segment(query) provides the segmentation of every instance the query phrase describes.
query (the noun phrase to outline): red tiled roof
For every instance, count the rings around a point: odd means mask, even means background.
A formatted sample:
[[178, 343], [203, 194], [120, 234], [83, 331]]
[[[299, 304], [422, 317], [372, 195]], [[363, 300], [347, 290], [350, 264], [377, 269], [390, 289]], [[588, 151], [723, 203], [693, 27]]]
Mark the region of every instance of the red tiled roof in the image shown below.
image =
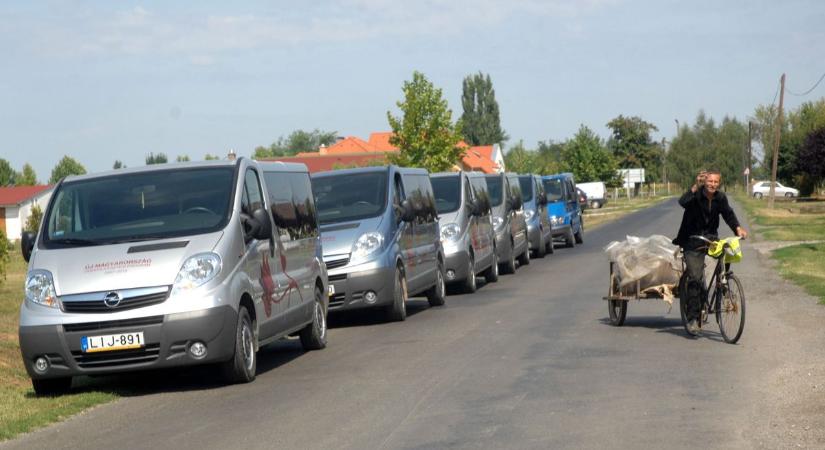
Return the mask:
[[375, 132], [370, 134], [368, 143], [377, 149], [382, 151], [391, 150], [398, 150], [398, 148], [390, 143], [390, 139], [394, 134], [391, 132]]
[[15, 206], [31, 198], [37, 194], [52, 187], [52, 185], [39, 185], [35, 186], [24, 186], [4, 187], [0, 187], [0, 206]]
[[332, 170], [337, 166], [341, 166], [366, 165], [369, 161], [377, 160], [386, 163], [388, 152], [361, 152], [353, 154], [341, 154], [306, 156], [285, 157], [266, 159], [266, 161], [276, 161], [300, 163], [307, 165], [310, 173]]
[[354, 136], [349, 136], [344, 139], [326, 148], [325, 152], [327, 155], [336, 154], [371, 153], [383, 151], [377, 148], [368, 142]]
[[[483, 146], [481, 147], [469, 147], [465, 152], [462, 162], [469, 170], [487, 173], [495, 173], [498, 166], [490, 157], [492, 153], [492, 146]], [[489, 148], [489, 153], [486, 153], [487, 148]]]

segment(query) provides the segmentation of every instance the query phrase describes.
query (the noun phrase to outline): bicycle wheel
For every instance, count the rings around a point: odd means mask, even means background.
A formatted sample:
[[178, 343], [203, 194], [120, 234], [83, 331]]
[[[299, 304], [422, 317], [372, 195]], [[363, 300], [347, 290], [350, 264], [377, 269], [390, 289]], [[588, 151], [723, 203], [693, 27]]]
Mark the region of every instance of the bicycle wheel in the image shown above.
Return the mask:
[[679, 285], [677, 289], [678, 294], [679, 298], [679, 306], [682, 324], [687, 334], [689, 334], [688, 325], [686, 318], [687, 296], [687, 286], [688, 278], [687, 273], [683, 273], [679, 281]]
[[727, 283], [723, 287], [721, 299], [717, 306], [716, 314], [722, 336], [727, 343], [735, 343], [741, 338], [745, 323], [745, 296], [740, 282], [735, 275], [729, 274], [727, 278]]

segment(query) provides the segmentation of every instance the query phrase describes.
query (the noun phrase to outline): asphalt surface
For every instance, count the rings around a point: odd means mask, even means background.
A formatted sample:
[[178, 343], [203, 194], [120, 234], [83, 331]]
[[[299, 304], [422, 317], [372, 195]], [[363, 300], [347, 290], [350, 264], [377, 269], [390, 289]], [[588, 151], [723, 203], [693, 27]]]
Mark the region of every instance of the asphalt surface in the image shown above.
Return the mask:
[[411, 300], [408, 319], [402, 323], [383, 323], [379, 315], [333, 317], [327, 350], [304, 353], [296, 340], [276, 343], [260, 351], [257, 381], [247, 385], [222, 386], [211, 380], [212, 372], [200, 369], [177, 374], [168, 372], [85, 380], [91, 386], [133, 391], [127, 397], [5, 444], [1, 448], [52, 449], [60, 448], [191, 449], [234, 448], [580, 448], [753, 448], [754, 406], [760, 391], [755, 378], [771, 360], [754, 356], [759, 350], [750, 345], [748, 324], [740, 345], [725, 345], [713, 324], [699, 340], [685, 336], [677, 309], [655, 300], [630, 303], [625, 327], [609, 326], [604, 300], [608, 282], [608, 264], [602, 248], [611, 241], [630, 235], [675, 234], [681, 215], [674, 199], [585, 233], [585, 243], [572, 249], [557, 248], [556, 252], [468, 295], [450, 295], [445, 307], [429, 308], [424, 298]]

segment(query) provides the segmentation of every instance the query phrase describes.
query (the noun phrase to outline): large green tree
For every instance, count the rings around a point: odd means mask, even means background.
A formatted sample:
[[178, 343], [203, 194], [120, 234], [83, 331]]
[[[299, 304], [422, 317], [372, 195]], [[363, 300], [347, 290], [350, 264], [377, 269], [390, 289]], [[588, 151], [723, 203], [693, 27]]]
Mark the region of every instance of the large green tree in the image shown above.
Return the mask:
[[825, 179], [825, 125], [823, 127], [810, 132], [801, 146], [798, 153], [797, 166], [798, 173], [806, 178], [807, 183], [800, 185], [800, 193], [803, 195], [810, 195], [816, 186], [821, 185]]
[[275, 157], [292, 156], [300, 152], [317, 152], [321, 146], [329, 146], [335, 143], [338, 135], [337, 131], [323, 131], [316, 128], [312, 131], [296, 130], [285, 137], [281, 136], [268, 147], [262, 146], [256, 147], [253, 152], [253, 159], [261, 159]]
[[63, 178], [70, 175], [81, 175], [86, 173], [86, 168], [74, 159], [68, 156], [64, 156], [52, 170], [49, 180], [49, 184], [55, 184]]
[[501, 127], [500, 120], [499, 106], [496, 99], [490, 76], [480, 72], [464, 78], [462, 88], [462, 99], [463, 113], [461, 119], [463, 126], [464, 141], [471, 145], [487, 145], [503, 143], [509, 138]]
[[15, 184], [16, 179], [17, 175], [11, 165], [6, 159], [0, 158], [0, 187], [5, 186], [10, 186]]
[[572, 172], [577, 182], [602, 181], [608, 184], [615, 184], [617, 166], [613, 157], [606, 147], [601, 138], [586, 126], [581, 125], [578, 131], [573, 138], [565, 142], [561, 149], [561, 169], [566, 172]]
[[36, 174], [33, 168], [29, 163], [25, 163], [20, 174], [18, 174], [15, 184], [19, 186], [33, 186], [38, 184]]
[[652, 140], [651, 133], [659, 130], [656, 126], [636, 116], [630, 117], [620, 115], [610, 121], [607, 126], [612, 130], [612, 134], [607, 143], [608, 148], [612, 151], [617, 163], [620, 168], [644, 168], [647, 182], [658, 180], [658, 175], [663, 157], [661, 146]]
[[402, 88], [404, 99], [396, 103], [402, 114], [400, 117], [395, 117], [388, 110], [387, 115], [393, 134], [389, 142], [398, 147], [400, 152], [391, 156], [391, 160], [396, 164], [404, 166], [422, 167], [434, 172], [449, 170], [459, 162], [465, 150], [459, 144], [461, 137], [461, 120], [454, 124], [452, 120], [452, 112], [449, 108], [440, 88], [436, 88], [422, 73], [415, 70], [412, 81], [405, 81]]
[[540, 174], [553, 174], [561, 171], [561, 156], [564, 144], [560, 142], [546, 141], [539, 141], [534, 160], [534, 172]]

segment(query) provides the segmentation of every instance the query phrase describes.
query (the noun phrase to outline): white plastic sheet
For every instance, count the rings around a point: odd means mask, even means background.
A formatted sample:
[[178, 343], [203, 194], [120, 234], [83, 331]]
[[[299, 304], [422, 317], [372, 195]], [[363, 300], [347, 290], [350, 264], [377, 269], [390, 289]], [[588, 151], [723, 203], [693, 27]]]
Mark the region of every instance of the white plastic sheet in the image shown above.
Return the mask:
[[644, 238], [628, 235], [625, 241], [614, 241], [604, 248], [609, 260], [614, 263], [614, 271], [619, 281], [620, 288], [624, 288], [639, 280], [640, 291], [664, 285], [675, 286], [679, 280], [681, 268], [681, 263], [678, 258], [679, 247], [673, 245], [670, 238], [659, 234]]

